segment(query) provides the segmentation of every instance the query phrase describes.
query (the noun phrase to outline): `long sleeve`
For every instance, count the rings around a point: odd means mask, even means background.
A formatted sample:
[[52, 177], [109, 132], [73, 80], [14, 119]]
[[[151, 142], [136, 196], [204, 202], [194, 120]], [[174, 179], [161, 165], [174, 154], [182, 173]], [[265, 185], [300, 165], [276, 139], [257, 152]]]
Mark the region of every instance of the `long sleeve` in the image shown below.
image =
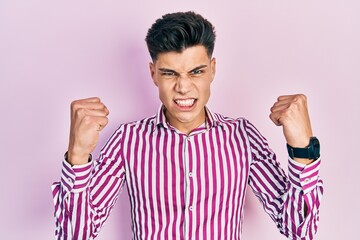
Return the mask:
[[322, 181], [319, 177], [320, 158], [309, 165], [303, 165], [289, 158], [288, 171], [288, 176], [286, 176], [279, 163], [276, 159], [276, 156], [269, 146], [266, 140], [253, 125], [247, 122], [247, 132], [251, 148], [252, 162], [250, 167], [249, 184], [257, 197], [263, 205], [264, 209], [276, 224], [281, 233], [289, 239], [298, 240], [309, 240], [313, 239], [317, 231], [319, 219], [319, 210], [320, 202], [323, 192], [323, 186]]
[[67, 162], [63, 161], [62, 173], [60, 182], [55, 182], [52, 186], [53, 197], [55, 208], [56, 230], [55, 234], [57, 239], [94, 239], [97, 235], [103, 225], [116, 201], [125, 177], [124, 169], [124, 163], [121, 153], [121, 131], [120, 127], [113, 135], [102, 150], [99, 159], [93, 162], [84, 165], [72, 166]]

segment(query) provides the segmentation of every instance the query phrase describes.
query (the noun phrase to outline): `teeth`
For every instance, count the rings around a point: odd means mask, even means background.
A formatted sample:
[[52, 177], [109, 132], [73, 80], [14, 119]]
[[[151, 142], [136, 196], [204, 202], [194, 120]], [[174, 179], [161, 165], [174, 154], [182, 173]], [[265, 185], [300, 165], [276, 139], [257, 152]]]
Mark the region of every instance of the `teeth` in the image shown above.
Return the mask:
[[192, 106], [195, 100], [196, 99], [189, 99], [185, 100], [176, 100], [176, 103], [180, 106], [187, 107]]

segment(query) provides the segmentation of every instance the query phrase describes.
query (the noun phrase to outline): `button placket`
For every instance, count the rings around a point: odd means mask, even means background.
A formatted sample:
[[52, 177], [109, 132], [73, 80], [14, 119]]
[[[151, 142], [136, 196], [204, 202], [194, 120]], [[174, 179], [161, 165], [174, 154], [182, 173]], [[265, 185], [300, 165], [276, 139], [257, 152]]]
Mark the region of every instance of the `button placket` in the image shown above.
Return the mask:
[[196, 200], [194, 198], [194, 181], [193, 176], [194, 178], [194, 169], [196, 162], [196, 158], [195, 153], [196, 149], [194, 144], [195, 144], [196, 135], [185, 136], [184, 142], [185, 148], [184, 147], [185, 167], [185, 174], [184, 174], [186, 185], [186, 200], [185, 204], [186, 208], [185, 217], [185, 234], [188, 240], [191, 236], [190, 230], [191, 232], [192, 227], [196, 204]]
[[192, 211], [191, 194], [190, 188], [191, 180], [189, 177], [189, 173], [191, 172], [191, 167], [190, 158], [191, 160], [190, 151], [191, 145], [190, 137], [185, 135], [184, 142], [183, 154], [184, 158], [184, 175], [183, 175], [185, 183], [185, 206], [184, 232], [184, 233], [187, 237], [189, 233], [189, 224], [191, 224], [191, 214], [190, 212]]

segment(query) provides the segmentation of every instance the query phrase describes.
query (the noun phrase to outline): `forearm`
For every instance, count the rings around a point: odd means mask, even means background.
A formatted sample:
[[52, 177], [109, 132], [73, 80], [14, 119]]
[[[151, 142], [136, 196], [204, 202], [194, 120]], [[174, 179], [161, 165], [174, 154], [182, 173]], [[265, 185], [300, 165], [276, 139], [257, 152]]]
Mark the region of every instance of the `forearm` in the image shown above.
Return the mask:
[[290, 182], [288, 194], [284, 202], [284, 206], [282, 219], [284, 228], [283, 229], [286, 236], [290, 239], [313, 239], [317, 231], [319, 218], [319, 210], [321, 198], [323, 194], [323, 186], [322, 181], [319, 177], [319, 169], [321, 160], [319, 159], [309, 165], [303, 165], [293, 160], [289, 159], [289, 178]]
[[83, 236], [86, 236], [86, 239], [90, 239], [90, 234], [87, 228], [78, 228], [79, 222], [87, 224], [90, 221], [91, 209], [89, 202], [89, 188], [90, 176], [92, 168], [92, 163], [91, 163], [73, 168], [64, 160], [62, 172], [61, 181], [53, 184], [52, 189], [55, 211], [54, 215], [56, 220], [56, 239], [83, 239]]
[[[258, 144], [251, 138], [249, 139], [252, 144], [253, 158], [250, 169], [250, 174], [249, 183], [257, 197], [259, 198], [269, 216], [273, 219], [281, 233], [288, 237], [289, 239], [304, 240], [312, 239], [317, 230], [318, 222], [319, 207], [322, 194], [322, 182], [318, 176], [320, 163], [320, 159], [308, 165], [301, 164], [289, 158], [289, 173], [287, 177], [276, 158], [267, 144]], [[249, 127], [249, 135], [255, 136], [250, 130], [255, 130]]]
[[99, 232], [109, 215], [110, 211], [114, 204], [123, 180], [122, 168], [117, 175], [110, 174], [111, 168], [103, 174], [99, 174], [99, 169], [105, 169], [115, 164], [109, 164], [113, 160], [105, 159], [97, 161], [100, 163], [93, 168], [93, 163], [89, 163], [81, 166], [72, 166], [64, 160], [61, 181], [53, 184], [53, 195], [55, 208], [56, 228], [56, 239], [93, 239]]

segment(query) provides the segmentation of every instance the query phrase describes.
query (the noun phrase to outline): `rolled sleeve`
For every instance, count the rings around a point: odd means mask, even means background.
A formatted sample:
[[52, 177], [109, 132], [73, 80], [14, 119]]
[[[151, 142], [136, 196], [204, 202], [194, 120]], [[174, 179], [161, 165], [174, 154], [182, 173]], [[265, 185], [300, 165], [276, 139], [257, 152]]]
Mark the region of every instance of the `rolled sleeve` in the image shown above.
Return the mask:
[[87, 187], [90, 181], [90, 177], [93, 166], [92, 162], [82, 165], [76, 165], [72, 166], [65, 160], [63, 160], [63, 164], [62, 171], [61, 181], [65, 191], [69, 192], [73, 192], [76, 193], [84, 191]]
[[289, 157], [289, 177], [290, 181], [294, 188], [295, 188], [300, 191], [303, 191], [303, 194], [306, 194], [312, 191], [317, 185], [317, 183], [319, 179], [319, 168], [321, 163], [321, 159], [320, 158], [312, 163], [308, 165], [299, 163]]

